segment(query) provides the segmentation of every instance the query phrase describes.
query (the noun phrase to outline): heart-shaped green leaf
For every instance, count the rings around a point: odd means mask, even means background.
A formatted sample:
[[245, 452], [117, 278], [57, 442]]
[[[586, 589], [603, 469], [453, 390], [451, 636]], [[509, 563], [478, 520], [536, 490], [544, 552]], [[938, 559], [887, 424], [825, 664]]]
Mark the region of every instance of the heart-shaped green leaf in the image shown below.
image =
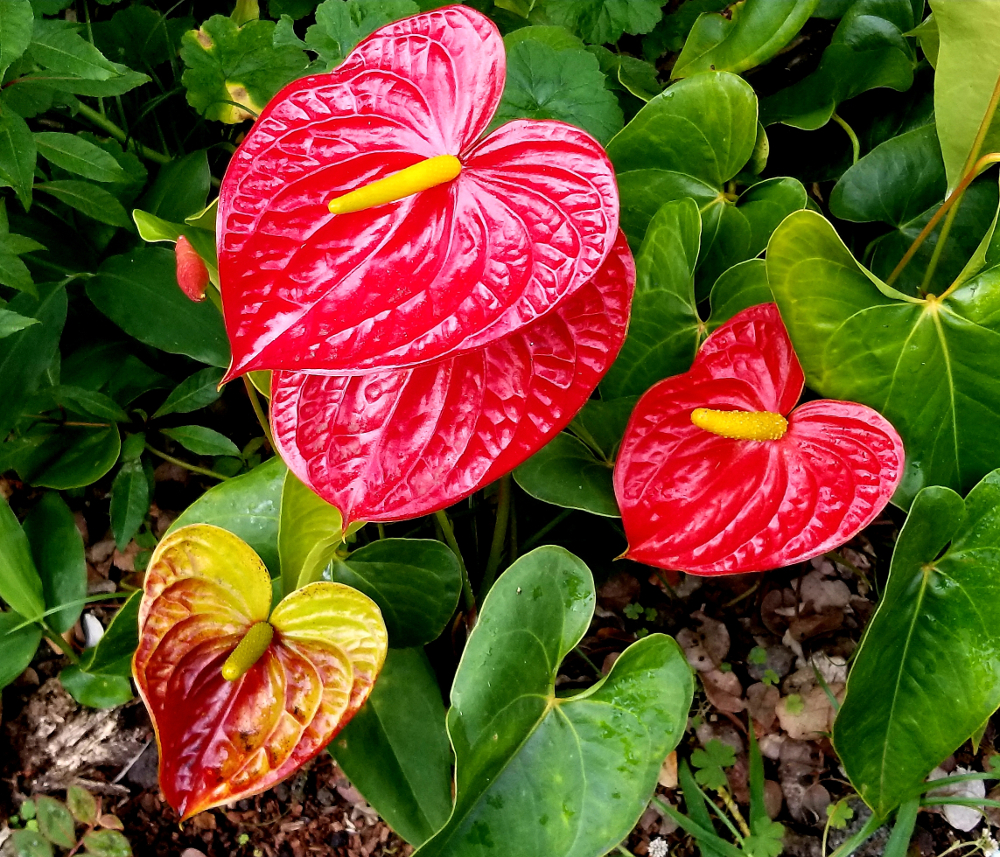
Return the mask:
[[768, 247], [766, 263], [769, 283], [804, 369], [809, 386], [830, 398], [858, 401], [879, 410], [898, 430], [907, 452], [906, 473], [893, 501], [906, 508], [920, 489], [933, 483], [965, 491], [1000, 463], [993, 428], [1000, 416], [1000, 334], [979, 322], [974, 307], [985, 308], [1000, 302], [1000, 280], [985, 272], [944, 300], [912, 298], [882, 284], [856, 262], [829, 222], [819, 215], [805, 210], [789, 216], [776, 231]]
[[365, 595], [339, 583], [319, 582], [294, 591], [270, 611], [272, 591], [268, 570], [250, 547], [231, 532], [197, 523], [164, 537], [149, 562], [139, 614], [140, 640], [133, 662], [133, 674], [153, 721], [160, 750], [160, 785], [167, 799], [183, 817], [270, 788], [320, 752], [366, 700], [386, 654], [386, 632], [377, 606]]
[[434, 671], [422, 648], [390, 649], [373, 692], [366, 703], [329, 747], [338, 764], [367, 800], [399, 835], [415, 846], [423, 843], [445, 824], [451, 811], [451, 751], [445, 726], [445, 710]]
[[454, 552], [439, 541], [426, 539], [385, 539], [370, 543], [344, 558], [335, 558], [322, 578], [354, 587], [369, 596], [380, 607], [388, 632], [390, 645], [396, 648], [405, 648], [427, 644], [436, 639], [443, 631], [456, 609], [462, 586], [461, 568]]
[[845, 699], [834, 725], [834, 743], [852, 784], [878, 816], [884, 818], [902, 802], [914, 795], [929, 772], [984, 724], [1000, 704], [1000, 496], [1000, 471], [992, 472], [970, 492], [965, 501], [950, 489], [934, 486], [918, 493], [894, 551], [886, 590], [853, 662]]
[[692, 673], [675, 641], [655, 633], [626, 649], [605, 678], [585, 691], [558, 697], [554, 684], [563, 658], [580, 641], [592, 618], [595, 601], [593, 578], [583, 562], [560, 548], [544, 546], [522, 557], [499, 578], [484, 602], [480, 619], [468, 642], [452, 688], [448, 730], [456, 756], [456, 799], [449, 822], [416, 852], [423, 857], [434, 855], [540, 854], [561, 857], [603, 854], [622, 840], [643, 811], [654, 788], [663, 759], [682, 736], [693, 691]]

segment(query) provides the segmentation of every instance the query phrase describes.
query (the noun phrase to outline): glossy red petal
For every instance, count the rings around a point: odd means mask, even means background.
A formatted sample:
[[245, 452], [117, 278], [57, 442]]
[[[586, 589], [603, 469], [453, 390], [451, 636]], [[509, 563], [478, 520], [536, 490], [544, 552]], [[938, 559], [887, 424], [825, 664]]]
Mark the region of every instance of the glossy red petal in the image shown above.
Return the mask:
[[[517, 121], [474, 143], [493, 115], [503, 84], [503, 45], [491, 22], [468, 7], [451, 7], [393, 24], [364, 41], [333, 74], [308, 77], [289, 85], [269, 104], [233, 158], [219, 193], [219, 257], [222, 298], [234, 359], [229, 378], [252, 369], [275, 368], [344, 374], [410, 366], [459, 353], [500, 337], [550, 310], [556, 301], [592, 278], [614, 241], [618, 222], [618, 197], [612, 166], [598, 143], [582, 131], [557, 122]], [[327, 201], [434, 155], [459, 155], [464, 167], [459, 178], [396, 202], [349, 214], [330, 215]]]
[[388, 521], [426, 514], [456, 502], [520, 464], [560, 431], [583, 405], [619, 351], [624, 338], [635, 275], [632, 259], [622, 233], [595, 279], [561, 302], [553, 312], [511, 335], [480, 350], [414, 369], [349, 377], [335, 377], [277, 372], [272, 389], [272, 424], [278, 449], [291, 470], [311, 489], [342, 511], [346, 520]]
[[205, 299], [205, 293], [210, 280], [209, 272], [205, 263], [186, 237], [181, 235], [177, 240], [175, 247], [176, 273], [178, 285], [187, 297], [193, 301], [199, 302]]
[[790, 414], [788, 432], [778, 441], [747, 441], [724, 438], [693, 426], [690, 413], [699, 406], [721, 410], [764, 410], [787, 414], [802, 390], [802, 373], [774, 304], [766, 304], [742, 312], [707, 339], [689, 372], [658, 383], [641, 398], [628, 425], [615, 470], [615, 487], [629, 544], [627, 557], [651, 565], [705, 575], [767, 570], [812, 558], [846, 542], [875, 518], [888, 502], [903, 475], [903, 446], [893, 427], [874, 410], [854, 403], [823, 401], [807, 403]]

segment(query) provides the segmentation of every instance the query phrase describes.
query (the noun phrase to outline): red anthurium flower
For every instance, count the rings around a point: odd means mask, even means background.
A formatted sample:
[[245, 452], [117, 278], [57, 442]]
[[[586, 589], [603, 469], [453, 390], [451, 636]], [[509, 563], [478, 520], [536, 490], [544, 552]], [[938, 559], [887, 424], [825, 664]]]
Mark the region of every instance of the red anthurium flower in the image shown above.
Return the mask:
[[623, 234], [597, 276], [559, 304], [552, 312], [517, 332], [476, 351], [417, 368], [339, 377], [287, 372], [275, 373], [272, 389], [272, 426], [279, 452], [292, 471], [315, 492], [342, 511], [345, 520], [387, 521], [427, 514], [467, 496], [523, 462], [565, 426], [585, 402], [615, 358], [624, 339], [635, 276], [634, 266]]
[[593, 278], [613, 246], [618, 230], [618, 197], [613, 170], [600, 145], [583, 131], [559, 122], [516, 120], [482, 137], [498, 105], [505, 80], [504, 44], [492, 22], [465, 6], [451, 6], [406, 19], [377, 31], [360, 44], [334, 72], [294, 81], [269, 103], [231, 161], [220, 192], [218, 249], [224, 314], [234, 354], [228, 379], [253, 369], [282, 369], [344, 374], [410, 367], [484, 346], [528, 325]]
[[205, 263], [186, 237], [182, 235], [178, 237], [175, 247], [176, 273], [179, 286], [186, 296], [193, 301], [199, 302], [204, 300], [207, 287], [210, 281], [209, 271]]
[[249, 546], [233, 534], [213, 526], [198, 524], [180, 528], [160, 541], [149, 563], [139, 615], [140, 642], [133, 660], [133, 676], [154, 723], [160, 754], [160, 787], [167, 801], [185, 818], [210, 807], [261, 792], [279, 782], [324, 749], [366, 700], [386, 655], [387, 635], [379, 609], [367, 596], [347, 586], [326, 582], [314, 583], [292, 592], [271, 611], [272, 588], [267, 569]]
[[705, 340], [690, 371], [657, 383], [641, 398], [630, 419], [615, 468], [614, 484], [629, 544], [625, 557], [651, 565], [706, 575], [767, 570], [807, 560], [843, 544], [872, 521], [885, 506], [902, 478], [904, 458], [902, 442], [893, 427], [877, 412], [859, 404], [826, 400], [809, 402], [792, 411], [805, 385], [803, 373], [775, 304], [763, 304], [742, 311]]

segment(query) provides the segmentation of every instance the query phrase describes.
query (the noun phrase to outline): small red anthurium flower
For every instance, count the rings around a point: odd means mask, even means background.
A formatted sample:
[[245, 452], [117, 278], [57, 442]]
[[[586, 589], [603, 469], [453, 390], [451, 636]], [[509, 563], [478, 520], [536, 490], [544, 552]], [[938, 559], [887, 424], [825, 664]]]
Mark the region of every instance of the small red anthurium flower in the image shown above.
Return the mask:
[[649, 565], [706, 575], [761, 571], [807, 560], [842, 545], [875, 519], [888, 502], [903, 476], [903, 444], [894, 428], [876, 410], [854, 403], [826, 400], [811, 401], [793, 410], [804, 387], [804, 375], [775, 304], [762, 304], [740, 312], [706, 339], [689, 371], [657, 383], [641, 397], [628, 424], [615, 469], [614, 482], [629, 546], [624, 556]]
[[449, 6], [387, 25], [362, 41], [333, 73], [306, 77], [289, 85], [269, 103], [233, 157], [220, 190], [218, 243], [222, 302], [234, 358], [227, 380], [253, 369], [280, 369], [342, 375], [412, 367], [478, 349], [517, 331], [539, 318], [596, 276], [618, 235], [619, 203], [613, 168], [599, 143], [582, 130], [556, 121], [514, 120], [483, 136], [498, 106], [506, 79], [503, 38], [489, 19], [467, 6]]

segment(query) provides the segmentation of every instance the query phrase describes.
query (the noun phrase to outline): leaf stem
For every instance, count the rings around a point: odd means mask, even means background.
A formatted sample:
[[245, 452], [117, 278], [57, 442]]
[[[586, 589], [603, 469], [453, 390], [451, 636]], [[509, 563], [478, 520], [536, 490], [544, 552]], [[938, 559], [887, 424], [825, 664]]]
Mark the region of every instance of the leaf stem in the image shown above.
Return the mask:
[[499, 483], [497, 514], [490, 551], [480, 588], [479, 597], [481, 603], [492, 586], [501, 563], [511, 509], [512, 481], [511, 473], [507, 473], [501, 479]]
[[831, 118], [845, 131], [850, 140], [852, 148], [852, 163], [857, 164], [860, 157], [860, 144], [856, 134], [848, 123], [834, 111]]
[[476, 603], [466, 565], [452, 527], [451, 522], [444, 510], [438, 510], [434, 514], [444, 536], [444, 540], [456, 556], [458, 560], [462, 576], [462, 587], [466, 610], [472, 618], [476, 615]]
[[725, 788], [715, 790], [738, 825], [740, 830], [744, 836], [750, 836], [751, 832], [739, 809]]
[[132, 139], [117, 125], [104, 115], [80, 101], [78, 105], [78, 113], [89, 121], [126, 146], [131, 142], [137, 153], [148, 160], [161, 164], [167, 164], [172, 162], [172, 158], [168, 155], [159, 152], [143, 145]]
[[201, 467], [184, 461], [157, 449], [146, 443], [145, 448], [152, 453], [162, 459], [195, 473], [207, 476], [223, 481], [228, 481], [230, 477], [217, 472], [210, 469]]
[[564, 509], [551, 520], [526, 540], [520, 549], [522, 553], [530, 550], [544, 538], [556, 527], [564, 521], [573, 513], [574, 509]]
[[243, 381], [252, 407], [256, 417], [272, 450], [276, 449], [269, 425], [267, 417], [264, 413], [258, 398], [256, 391], [247, 375], [243, 375]]
[[59, 648], [73, 664], [78, 664], [80, 660], [78, 656], [62, 636], [52, 631], [48, 628], [44, 626], [42, 628], [44, 636], [51, 642]]

